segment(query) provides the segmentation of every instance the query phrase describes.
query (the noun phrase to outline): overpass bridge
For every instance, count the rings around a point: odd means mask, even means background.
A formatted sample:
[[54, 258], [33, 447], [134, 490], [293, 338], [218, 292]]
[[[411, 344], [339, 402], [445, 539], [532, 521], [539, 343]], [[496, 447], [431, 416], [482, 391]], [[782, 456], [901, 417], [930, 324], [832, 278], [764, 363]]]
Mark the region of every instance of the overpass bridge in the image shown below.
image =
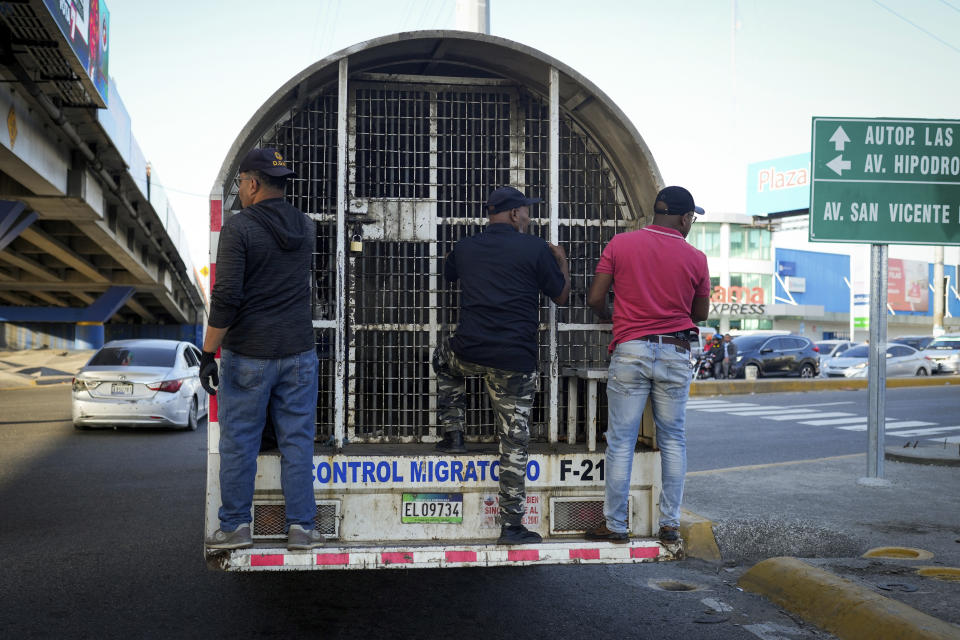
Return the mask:
[[[106, 16], [99, 15], [96, 0], [83, 4], [88, 15], [58, 14], [62, 3], [51, 0], [25, 0], [0, 3], [0, 230], [0, 348], [35, 346], [39, 343], [62, 348], [91, 348], [101, 345], [105, 336], [197, 336], [205, 316], [205, 299], [199, 277], [190, 260], [186, 236], [130, 130], [130, 118], [106, 71], [107, 33]], [[89, 43], [102, 43], [99, 51], [88, 50], [86, 61], [77, 51], [85, 28]]]

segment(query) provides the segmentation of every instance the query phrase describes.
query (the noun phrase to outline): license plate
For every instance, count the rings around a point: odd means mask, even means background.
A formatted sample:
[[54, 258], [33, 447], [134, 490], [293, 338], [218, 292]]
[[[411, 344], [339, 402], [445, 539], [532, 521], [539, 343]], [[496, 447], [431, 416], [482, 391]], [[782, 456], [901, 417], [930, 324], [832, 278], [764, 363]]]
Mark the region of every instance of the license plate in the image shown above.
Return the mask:
[[461, 524], [463, 520], [463, 494], [413, 494], [405, 493], [402, 498], [401, 523], [442, 523]]
[[111, 395], [133, 395], [133, 384], [127, 383], [111, 383]]

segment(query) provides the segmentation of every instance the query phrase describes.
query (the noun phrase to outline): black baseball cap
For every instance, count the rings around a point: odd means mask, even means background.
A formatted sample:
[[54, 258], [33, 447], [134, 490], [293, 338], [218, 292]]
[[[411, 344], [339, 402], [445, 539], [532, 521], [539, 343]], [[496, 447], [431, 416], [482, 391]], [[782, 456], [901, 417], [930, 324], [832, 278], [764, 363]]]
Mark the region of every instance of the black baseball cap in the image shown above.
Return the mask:
[[[696, 206], [693, 197], [687, 189], [677, 186], [667, 186], [659, 192], [655, 201], [654, 212], [659, 214], [684, 215], [692, 211], [701, 215], [705, 213], [703, 209]], [[656, 205], [662, 202], [665, 206], [665, 209]]]
[[527, 198], [521, 191], [509, 186], [504, 186], [496, 189], [491, 193], [484, 207], [490, 215], [542, 202], [541, 198]]
[[269, 176], [276, 177], [286, 177], [295, 174], [292, 170], [288, 168], [284, 159], [277, 149], [273, 148], [254, 148], [245, 155], [239, 166], [239, 172], [257, 171]]

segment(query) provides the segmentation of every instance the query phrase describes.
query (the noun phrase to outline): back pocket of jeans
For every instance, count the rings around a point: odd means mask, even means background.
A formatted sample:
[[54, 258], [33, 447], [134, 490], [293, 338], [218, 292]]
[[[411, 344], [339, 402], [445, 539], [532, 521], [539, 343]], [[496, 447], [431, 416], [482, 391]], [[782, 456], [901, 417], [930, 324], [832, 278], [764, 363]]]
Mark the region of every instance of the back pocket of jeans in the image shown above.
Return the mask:
[[232, 381], [237, 388], [244, 389], [252, 389], [258, 387], [262, 380], [263, 366], [263, 362], [258, 360], [246, 358], [235, 358], [232, 364]]

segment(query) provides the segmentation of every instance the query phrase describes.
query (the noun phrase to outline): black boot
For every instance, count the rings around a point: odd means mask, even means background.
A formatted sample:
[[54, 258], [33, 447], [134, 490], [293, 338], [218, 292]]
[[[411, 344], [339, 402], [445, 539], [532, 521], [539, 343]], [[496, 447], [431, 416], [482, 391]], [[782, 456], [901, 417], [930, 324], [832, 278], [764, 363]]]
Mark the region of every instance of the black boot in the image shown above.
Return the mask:
[[529, 544], [537, 544], [542, 542], [542, 538], [538, 533], [528, 530], [524, 525], [502, 525], [501, 534], [496, 544], [508, 545]]
[[442, 440], [435, 445], [435, 450], [445, 453], [466, 453], [467, 451], [464, 442], [463, 431], [456, 430], [446, 432]]

